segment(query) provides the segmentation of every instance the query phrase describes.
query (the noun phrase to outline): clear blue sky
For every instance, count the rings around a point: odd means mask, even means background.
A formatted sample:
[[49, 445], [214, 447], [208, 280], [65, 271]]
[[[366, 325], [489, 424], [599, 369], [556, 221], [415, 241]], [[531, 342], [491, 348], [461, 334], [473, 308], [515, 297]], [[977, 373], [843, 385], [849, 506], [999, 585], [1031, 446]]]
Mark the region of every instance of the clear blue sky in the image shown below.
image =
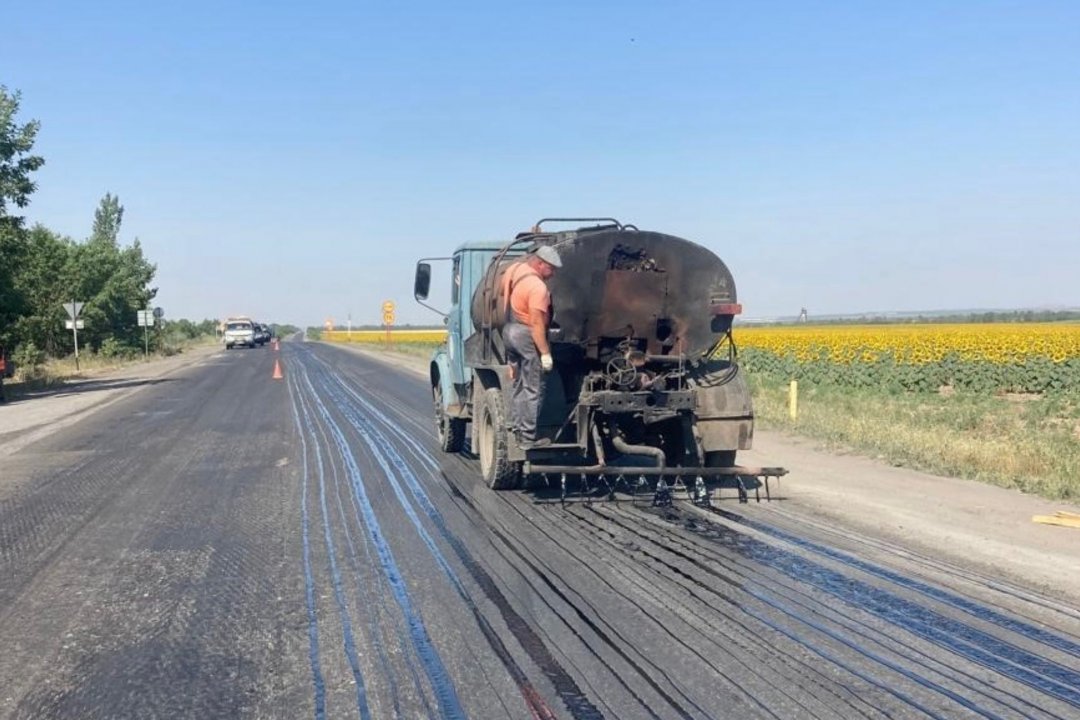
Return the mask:
[[123, 240], [139, 237], [158, 268], [159, 302], [173, 318], [249, 313], [268, 320], [315, 324], [325, 319], [376, 321], [383, 298], [397, 299], [402, 322], [437, 319], [410, 300], [415, 257], [446, 253], [465, 240], [504, 238], [546, 215], [602, 214], [692, 239], [715, 250], [733, 269], [747, 316], [875, 310], [1080, 305], [1080, 3], [1074, 2], [542, 2], [123, 2], [43, 2], [6, 7], [0, 50], [0, 82], [23, 93], [21, 118], [42, 120], [37, 150], [47, 158], [27, 217], [80, 239], [88, 234], [94, 207], [105, 191], [118, 194], [126, 209]]

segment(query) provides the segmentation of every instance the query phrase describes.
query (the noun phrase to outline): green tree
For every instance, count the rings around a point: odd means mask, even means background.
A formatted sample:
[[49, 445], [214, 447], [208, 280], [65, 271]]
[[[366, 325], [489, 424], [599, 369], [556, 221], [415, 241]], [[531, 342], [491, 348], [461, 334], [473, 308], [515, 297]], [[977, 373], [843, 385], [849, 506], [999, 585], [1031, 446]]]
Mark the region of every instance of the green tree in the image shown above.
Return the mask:
[[135, 348], [142, 346], [142, 335], [136, 324], [136, 311], [147, 308], [158, 289], [150, 287], [157, 267], [144, 256], [140, 241], [136, 238], [130, 247], [121, 247], [119, 239], [124, 209], [117, 196], [108, 193], [103, 197], [95, 214], [92, 234], [84, 244], [76, 245], [71, 261], [70, 275], [73, 279], [73, 299], [86, 301], [82, 316], [86, 323], [85, 335], [88, 345], [97, 348], [108, 338], [113, 338], [115, 342]]
[[13, 214], [13, 208], [25, 208], [37, 185], [30, 176], [44, 164], [44, 158], [31, 153], [40, 124], [35, 119], [21, 125], [15, 120], [20, 106], [21, 93], [10, 93], [6, 87], [0, 84], [0, 344], [15, 344], [15, 322], [25, 309], [25, 300], [16, 288], [15, 271], [25, 259], [27, 238], [23, 225], [24, 217]]
[[28, 231], [27, 251], [16, 277], [16, 289], [25, 300], [25, 311], [16, 324], [17, 334], [25, 340], [31, 340], [49, 355], [63, 355], [71, 350], [72, 336], [64, 328], [64, 320], [68, 317], [62, 308], [62, 303], [70, 301], [71, 273], [71, 259], [75, 245], [71, 239], [61, 236], [38, 224]]
[[100, 243], [114, 247], [118, 246], [119, 235], [124, 213], [124, 207], [120, 204], [119, 197], [106, 192], [95, 212], [92, 233], [89, 239], [89, 243]]

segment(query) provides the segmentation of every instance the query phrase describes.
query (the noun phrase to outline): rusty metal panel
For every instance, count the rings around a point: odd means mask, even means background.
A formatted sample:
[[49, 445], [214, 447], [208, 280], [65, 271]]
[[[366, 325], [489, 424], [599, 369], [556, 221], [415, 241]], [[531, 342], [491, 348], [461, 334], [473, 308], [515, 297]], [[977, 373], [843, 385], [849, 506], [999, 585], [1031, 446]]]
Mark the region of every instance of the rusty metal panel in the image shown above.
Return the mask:
[[666, 317], [668, 276], [663, 273], [641, 273], [623, 270], [607, 270], [603, 275], [603, 295], [591, 334], [600, 337], [635, 337], [651, 339], [647, 352], [659, 353], [660, 349], [655, 337], [655, 328], [658, 318]]

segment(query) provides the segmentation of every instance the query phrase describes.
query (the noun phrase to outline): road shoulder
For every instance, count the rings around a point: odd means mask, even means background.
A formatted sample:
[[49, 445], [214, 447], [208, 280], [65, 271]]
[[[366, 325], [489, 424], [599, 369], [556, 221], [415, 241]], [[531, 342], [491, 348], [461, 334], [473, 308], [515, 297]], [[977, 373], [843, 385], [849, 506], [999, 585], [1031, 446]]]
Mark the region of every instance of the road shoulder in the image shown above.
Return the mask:
[[11, 455], [24, 447], [80, 420], [170, 375], [200, 363], [223, 350], [219, 345], [197, 346], [179, 355], [131, 365], [71, 381], [44, 391], [32, 393], [17, 400], [0, 405], [0, 457]]
[[783, 507], [819, 521], [880, 537], [916, 552], [974, 568], [991, 577], [1020, 581], [1050, 594], [1080, 600], [1080, 576], [1069, 570], [1080, 565], [1080, 530], [1033, 523], [1034, 515], [1051, 515], [1058, 510], [1080, 511], [1076, 505], [1054, 501], [976, 481], [940, 476], [885, 464], [878, 460], [858, 455], [840, 455], [822, 450], [815, 442], [774, 432], [757, 430], [754, 450], [741, 455], [746, 464], [774, 464], [788, 468], [792, 473], [781, 481]]

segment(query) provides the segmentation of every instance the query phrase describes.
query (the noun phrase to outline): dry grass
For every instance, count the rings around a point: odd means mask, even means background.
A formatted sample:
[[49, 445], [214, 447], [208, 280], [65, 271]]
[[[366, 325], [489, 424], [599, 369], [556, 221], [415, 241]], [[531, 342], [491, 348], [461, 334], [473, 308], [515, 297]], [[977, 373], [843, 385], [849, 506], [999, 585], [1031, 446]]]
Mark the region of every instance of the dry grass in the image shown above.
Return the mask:
[[755, 378], [753, 383], [757, 416], [763, 427], [775, 428], [824, 441], [829, 448], [864, 452], [893, 464], [951, 476], [982, 480], [1055, 499], [1080, 498], [1080, 393], [1017, 397], [958, 393], [935, 395], [909, 394], [800, 385], [799, 418], [793, 423], [788, 416], [786, 385]]
[[[77, 370], [74, 355], [58, 358], [50, 358], [44, 363], [29, 371], [25, 368], [18, 368], [14, 377], [6, 386], [6, 390], [16, 397], [22, 392], [59, 385], [69, 380], [95, 377], [102, 374], [122, 368], [140, 364], [146, 361], [142, 354], [128, 357], [120, 356], [108, 357], [90, 352], [80, 352]], [[151, 360], [177, 354], [199, 347], [217, 344], [216, 338], [206, 337], [187, 341], [171, 347], [168, 353], [153, 353], [149, 356]]]

